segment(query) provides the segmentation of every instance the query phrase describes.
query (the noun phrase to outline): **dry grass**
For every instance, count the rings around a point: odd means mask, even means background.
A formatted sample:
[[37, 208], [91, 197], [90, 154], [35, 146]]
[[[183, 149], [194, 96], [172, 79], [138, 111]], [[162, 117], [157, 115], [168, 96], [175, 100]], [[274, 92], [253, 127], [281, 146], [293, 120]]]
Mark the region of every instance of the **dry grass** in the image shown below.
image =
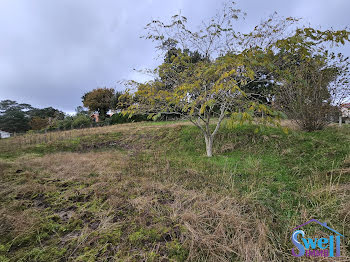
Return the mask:
[[0, 139], [0, 152], [5, 153], [14, 153], [12, 152], [27, 150], [31, 148], [36, 145], [53, 143], [61, 141], [65, 141], [83, 137], [87, 137], [95, 135], [102, 135], [115, 134], [120, 132], [127, 133], [131, 136], [137, 134], [142, 134], [146, 130], [155, 133], [164, 126], [171, 127], [181, 126], [186, 125], [191, 125], [191, 122], [180, 122], [160, 123], [163, 125], [156, 125], [148, 122], [142, 123], [130, 123], [115, 125], [100, 127], [77, 129], [62, 131], [42, 133], [29, 133], [22, 135], [20, 135], [6, 139]]
[[281, 120], [281, 126], [286, 127], [292, 130], [300, 130], [300, 128], [294, 121], [285, 119], [286, 120]]
[[[23, 177], [22, 183], [17, 185], [8, 180], [7, 185], [12, 188], [7, 193], [18, 199], [13, 205], [20, 206], [27, 205], [27, 209], [12, 214], [3, 207], [1, 215], [4, 227], [0, 230], [5, 234], [12, 230], [12, 234], [20, 237], [39, 224], [39, 219], [34, 215], [44, 208], [54, 207], [55, 203], [50, 203], [47, 196], [60, 190], [67, 206], [53, 208], [54, 214], [64, 221], [72, 219], [83, 219], [88, 214], [84, 227], [78, 232], [74, 231], [60, 238], [61, 245], [66, 246], [73, 241], [75, 246], [70, 248], [66, 260], [77, 259], [83, 248], [95, 243], [94, 237], [112, 232], [117, 226], [132, 223], [136, 223], [145, 230], [156, 227], [165, 227], [169, 229], [161, 234], [159, 240], [154, 243], [142, 243], [150, 248], [163, 254], [160, 258], [169, 259], [166, 253], [167, 243], [176, 240], [189, 250], [188, 259], [192, 261], [230, 261], [235, 257], [241, 261], [265, 261], [273, 259], [276, 255], [269, 243], [268, 238], [270, 232], [263, 222], [246, 204], [235, 199], [216, 195], [209, 195], [191, 190], [185, 190], [181, 186], [172, 184], [165, 184], [123, 172], [128, 155], [117, 152], [108, 152], [94, 153], [90, 152], [85, 154], [73, 153], [59, 153], [47, 155], [42, 157], [26, 156], [19, 158], [11, 164], [11, 168], [3, 172], [8, 174], [16, 170], [23, 170], [19, 175]], [[87, 208], [71, 209], [67, 199], [77, 198], [81, 196], [86, 197], [78, 201], [89, 201], [93, 198], [99, 199], [103, 198], [106, 202], [92, 214]], [[147, 259], [147, 252], [141, 247], [133, 251], [129, 260], [133, 261], [137, 258]], [[86, 186], [70, 188], [63, 186], [75, 182]], [[132, 234], [132, 228], [126, 228], [124, 233], [126, 240], [128, 235]], [[119, 243], [119, 248], [129, 249], [129, 243]], [[117, 250], [112, 249], [111, 255]], [[162, 218], [160, 222], [156, 218]]]
[[59, 152], [61, 153], [49, 154], [39, 158], [37, 157], [28, 155], [18, 158], [16, 162], [19, 168], [21, 166], [27, 169], [39, 171], [50, 174], [50, 179], [77, 179], [82, 180], [92, 173], [97, 173], [101, 175], [114, 176], [119, 173], [126, 161], [126, 156], [120, 152], [89, 152], [81, 154], [82, 153]]
[[[273, 250], [268, 241], [269, 230], [265, 226], [264, 222], [259, 219], [256, 214], [248, 209], [247, 205], [232, 198], [215, 196], [184, 189], [178, 186], [168, 186], [158, 183], [150, 183], [146, 181], [140, 182], [139, 193], [143, 192], [142, 196], [136, 198], [131, 201], [138, 210], [145, 212], [150, 210], [161, 216], [166, 216], [174, 220], [185, 228], [182, 239], [190, 248], [188, 259], [192, 261], [231, 261], [235, 257], [241, 261], [263, 261], [272, 260], [276, 254]], [[159, 193], [168, 195], [169, 200], [159, 199]], [[164, 201], [169, 201], [167, 209], [163, 209]]]
[[[65, 140], [85, 136], [89, 136], [99, 134], [109, 134], [119, 132], [124, 132], [139, 133], [145, 130], [158, 130], [164, 126], [172, 128], [175, 127], [192, 125], [192, 123], [188, 121], [181, 121], [177, 122], [175, 121], [173, 122], [162, 123], [162, 125], [155, 125], [152, 123], [147, 122], [141, 123], [130, 123], [115, 125], [100, 127], [77, 129], [70, 130], [64, 131], [41, 133], [28, 133], [24, 135], [20, 135], [9, 139], [4, 139], [0, 140], [0, 150], [4, 152], [7, 151], [12, 151], [17, 148], [21, 149], [26, 148], [31, 145], [46, 143]], [[281, 126], [286, 127], [292, 130], [300, 130], [300, 128], [294, 121], [290, 120], [281, 120]], [[213, 119], [212, 124], [216, 123], [216, 119]]]
[[[349, 203], [350, 188], [345, 177], [349, 175], [349, 159], [335, 169], [320, 170], [315, 168], [312, 174], [303, 178], [297, 175], [288, 177], [302, 182], [302, 191], [288, 189], [289, 181], [273, 170], [266, 175], [266, 161], [254, 155], [255, 143], [270, 144], [269, 150], [288, 157], [296, 152], [292, 144], [283, 148], [281, 137], [274, 134], [261, 135], [247, 132], [245, 137], [235, 134], [227, 138], [223, 134], [222, 141], [226, 142], [219, 151], [228, 153], [250, 146], [252, 150], [243, 151], [250, 154], [228, 156], [224, 159], [219, 156], [211, 161], [199, 156], [197, 142], [186, 127], [184, 136], [180, 137], [184, 123], [169, 123], [163, 131], [163, 126], [147, 124], [129, 124], [83, 130], [67, 131], [51, 135], [50, 142], [90, 135], [121, 133], [121, 137], [106, 137], [113, 140], [94, 141], [103, 148], [87, 147], [78, 152], [61, 152], [38, 154], [26, 154], [0, 161], [0, 237], [7, 237], [5, 247], [0, 242], [0, 261], [3, 257], [1, 251], [6, 250], [13, 261], [50, 261], [54, 256], [56, 260], [67, 261], [188, 261], [290, 261], [290, 233], [287, 229], [311, 218], [317, 214], [337, 223], [336, 228], [347, 236], [350, 222]], [[264, 195], [283, 198], [283, 190], [290, 190], [291, 194], [283, 200], [273, 199], [282, 206], [277, 209]], [[287, 220], [278, 220], [282, 213], [294, 209], [301, 212]], [[9, 148], [14, 147], [22, 137], [7, 140]], [[118, 151], [111, 147], [102, 147], [110, 141], [124, 150]], [[169, 150], [175, 143], [180, 153], [166, 155]], [[234, 165], [230, 166], [219, 162], [230, 156]], [[336, 261], [347, 261], [349, 257], [346, 248], [341, 253], [345, 256]], [[197, 146], [186, 150], [180, 148], [190, 143]], [[295, 206], [290, 206], [294, 197], [300, 202]], [[315, 140], [312, 145], [318, 145], [317, 152], [323, 144]], [[273, 214], [273, 205], [280, 214]], [[297, 170], [306, 166], [291, 166]], [[186, 136], [192, 137], [189, 143]], [[334, 211], [336, 205], [339, 209]]]

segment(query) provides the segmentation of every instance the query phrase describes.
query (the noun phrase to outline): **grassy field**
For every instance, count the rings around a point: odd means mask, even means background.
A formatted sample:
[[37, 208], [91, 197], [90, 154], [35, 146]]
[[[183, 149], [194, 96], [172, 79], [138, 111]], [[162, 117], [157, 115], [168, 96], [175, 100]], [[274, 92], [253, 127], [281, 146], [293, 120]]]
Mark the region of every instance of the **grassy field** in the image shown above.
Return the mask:
[[[268, 127], [258, 130], [252, 125], [245, 125], [230, 129], [224, 126], [218, 134], [214, 143], [214, 157], [206, 158], [204, 140], [197, 129], [185, 122], [157, 123], [138, 123], [46, 134], [31, 134], [26, 136], [0, 140], [0, 261], [239, 261], [292, 261], [290, 240], [292, 228], [313, 218], [326, 222], [345, 236], [350, 236], [350, 126], [330, 127], [322, 131], [307, 133], [295, 130], [284, 133], [279, 128]], [[336, 261], [350, 261], [350, 241], [346, 238], [342, 247], [342, 256]]]

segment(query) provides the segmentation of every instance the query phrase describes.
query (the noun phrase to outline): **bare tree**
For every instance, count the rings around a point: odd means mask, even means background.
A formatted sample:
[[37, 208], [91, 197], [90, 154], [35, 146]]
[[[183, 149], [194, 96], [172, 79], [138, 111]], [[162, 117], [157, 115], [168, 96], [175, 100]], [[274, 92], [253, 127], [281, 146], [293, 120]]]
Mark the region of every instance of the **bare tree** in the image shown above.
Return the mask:
[[337, 56], [325, 52], [321, 55], [319, 54], [305, 59], [300, 57], [294, 60], [294, 64], [288, 66], [288, 73], [283, 69], [284, 76], [280, 78], [281, 82], [277, 89], [276, 105], [283, 111], [304, 130], [311, 131], [322, 129], [332, 121], [337, 113], [339, 105], [350, 95], [349, 80], [349, 61], [340, 54]]

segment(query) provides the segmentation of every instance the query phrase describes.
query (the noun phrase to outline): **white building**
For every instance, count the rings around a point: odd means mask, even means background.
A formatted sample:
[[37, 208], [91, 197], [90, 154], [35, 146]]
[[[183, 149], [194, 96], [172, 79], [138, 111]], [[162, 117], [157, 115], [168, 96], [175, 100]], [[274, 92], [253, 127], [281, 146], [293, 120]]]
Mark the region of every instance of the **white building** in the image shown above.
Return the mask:
[[350, 103], [345, 103], [347, 104], [343, 104], [340, 106], [341, 114], [339, 118], [339, 123], [341, 126], [341, 124], [344, 119], [346, 124], [350, 123]]
[[0, 130], [0, 136], [1, 140], [3, 138], [9, 138], [11, 134], [7, 132], [3, 131]]

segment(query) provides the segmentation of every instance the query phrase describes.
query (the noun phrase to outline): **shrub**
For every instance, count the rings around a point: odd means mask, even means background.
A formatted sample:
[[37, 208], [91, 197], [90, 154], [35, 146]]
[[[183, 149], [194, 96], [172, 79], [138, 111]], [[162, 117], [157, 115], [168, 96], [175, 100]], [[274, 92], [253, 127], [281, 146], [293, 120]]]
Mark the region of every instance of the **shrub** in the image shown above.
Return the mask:
[[72, 128], [73, 118], [74, 117], [67, 117], [63, 120], [58, 121], [57, 125], [58, 129], [64, 130], [66, 129], [70, 129]]
[[92, 121], [91, 120], [88, 116], [81, 114], [78, 115], [74, 117], [73, 118], [72, 124], [73, 128], [79, 128], [86, 127], [90, 126]]
[[134, 122], [146, 121], [150, 121], [151, 120], [147, 118], [147, 115], [143, 115], [139, 114], [137, 115], [133, 115], [133, 116], [129, 118], [127, 115], [123, 115], [122, 113], [115, 113], [110, 119], [110, 124], [118, 124]]
[[42, 118], [35, 116], [31, 119], [30, 124], [30, 126], [32, 130], [39, 130], [43, 129], [47, 127], [49, 123], [49, 120], [46, 118]]

